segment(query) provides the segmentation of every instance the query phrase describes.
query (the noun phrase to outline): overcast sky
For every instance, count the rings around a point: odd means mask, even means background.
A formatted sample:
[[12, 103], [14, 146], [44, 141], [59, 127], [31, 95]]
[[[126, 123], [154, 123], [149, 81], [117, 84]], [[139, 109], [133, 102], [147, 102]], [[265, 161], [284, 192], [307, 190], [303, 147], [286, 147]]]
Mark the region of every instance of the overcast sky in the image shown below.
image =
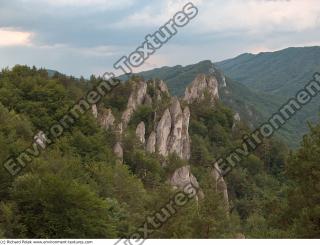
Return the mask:
[[[146, 35], [154, 33], [160, 26], [164, 24], [189, 1], [181, 0], [0, 0], [0, 68], [17, 64], [25, 64], [57, 70], [68, 75], [83, 76], [87, 77], [91, 74], [100, 74], [112, 70], [112, 66], [118, 59], [134, 50], [143, 42]], [[186, 65], [206, 59], [217, 61], [233, 57], [245, 52], [254, 53], [277, 50], [292, 46], [311, 46], [320, 45], [320, 7], [319, 0], [192, 0], [199, 10], [199, 15], [185, 27], [179, 30], [178, 34], [152, 56], [139, 70], [146, 70], [167, 65], [174, 65], [179, 64]]]

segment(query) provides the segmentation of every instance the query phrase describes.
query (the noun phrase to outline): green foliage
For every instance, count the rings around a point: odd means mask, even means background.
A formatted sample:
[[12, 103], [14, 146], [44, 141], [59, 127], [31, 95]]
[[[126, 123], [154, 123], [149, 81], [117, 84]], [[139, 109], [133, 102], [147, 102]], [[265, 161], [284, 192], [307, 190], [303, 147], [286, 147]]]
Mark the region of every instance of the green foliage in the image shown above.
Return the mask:
[[[171, 154], [167, 157], [147, 153], [135, 134], [136, 125], [144, 120], [148, 136], [154, 126], [154, 116], [158, 120], [170, 103], [170, 97], [163, 97], [162, 101], [149, 106], [141, 106], [136, 110], [128, 128], [124, 131], [121, 140], [124, 151], [124, 161], [121, 166], [111, 150], [120, 137], [113, 132], [102, 129], [90, 113], [83, 116], [52, 145], [47, 147], [41, 155], [26, 166], [18, 177], [12, 178], [4, 168], [0, 168], [0, 238], [105, 238], [128, 237], [144, 224], [145, 218], [153, 215], [171, 200], [177, 192], [167, 183], [173, 172], [182, 166], [189, 165], [201, 188], [197, 201], [193, 198], [185, 206], [177, 208], [177, 212], [164, 224], [153, 232], [151, 238], [235, 238], [244, 235], [249, 238], [279, 238], [290, 237], [313, 238], [319, 237], [319, 190], [320, 126], [311, 129], [311, 133], [305, 137], [301, 149], [288, 157], [287, 149], [282, 143], [272, 140], [266, 141], [262, 147], [238, 164], [232, 172], [224, 178], [227, 183], [229, 198], [229, 207], [225, 205], [222, 194], [218, 192], [209, 167], [215, 159], [230, 152], [241, 140], [242, 134], [248, 133], [248, 127], [244, 124], [234, 127], [233, 112], [218, 102], [213, 106], [208, 98], [199, 103], [190, 105], [191, 115], [189, 132], [192, 140], [191, 149], [191, 157], [189, 161], [182, 160], [175, 154]], [[92, 76], [89, 83], [82, 78], [78, 80], [57, 73], [48, 75], [47, 71], [23, 66], [17, 66], [10, 70], [3, 70], [0, 74], [0, 158], [2, 163], [10, 156], [15, 156], [31, 145], [35, 133], [48, 127], [67, 111], [69, 106], [97, 84], [102, 79]], [[105, 97], [103, 104], [112, 110], [118, 119], [126, 106], [131, 86], [141, 78], [133, 77], [130, 82], [119, 85], [114, 92]]]
[[300, 238], [318, 238], [320, 234], [320, 201], [320, 188], [319, 184], [320, 176], [320, 167], [319, 163], [320, 155], [320, 126], [311, 127], [311, 132], [304, 137], [301, 147], [295, 154], [291, 155], [288, 161], [286, 172], [287, 172], [289, 178], [290, 184], [288, 192], [288, 217], [283, 217], [290, 220], [290, 227], [295, 235]]

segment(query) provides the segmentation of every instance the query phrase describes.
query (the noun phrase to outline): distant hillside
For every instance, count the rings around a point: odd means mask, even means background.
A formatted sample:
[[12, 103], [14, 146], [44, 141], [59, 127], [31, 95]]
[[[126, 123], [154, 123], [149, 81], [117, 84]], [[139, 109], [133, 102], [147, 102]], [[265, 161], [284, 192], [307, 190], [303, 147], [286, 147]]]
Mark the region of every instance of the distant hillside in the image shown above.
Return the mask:
[[260, 53], [256, 55], [250, 54], [243, 54], [233, 59], [230, 59], [214, 64], [224, 71], [225, 74], [235, 80], [249, 87], [258, 91], [281, 96], [293, 96], [307, 81], [311, 79], [313, 74], [320, 71], [320, 47], [306, 47], [302, 48], [289, 48], [275, 52]]
[[[297, 93], [312, 77], [315, 72], [320, 72], [320, 47], [305, 47], [301, 48], [289, 48], [275, 52], [260, 53], [256, 55], [250, 54], [243, 54], [233, 59], [226, 60], [215, 64], [229, 77], [249, 87], [259, 93], [263, 92], [268, 96], [275, 96], [278, 98], [276, 102], [281, 104]], [[293, 118], [289, 124], [289, 133], [296, 139], [308, 131], [307, 122], [317, 122], [319, 119], [319, 110], [320, 96], [306, 106]]]

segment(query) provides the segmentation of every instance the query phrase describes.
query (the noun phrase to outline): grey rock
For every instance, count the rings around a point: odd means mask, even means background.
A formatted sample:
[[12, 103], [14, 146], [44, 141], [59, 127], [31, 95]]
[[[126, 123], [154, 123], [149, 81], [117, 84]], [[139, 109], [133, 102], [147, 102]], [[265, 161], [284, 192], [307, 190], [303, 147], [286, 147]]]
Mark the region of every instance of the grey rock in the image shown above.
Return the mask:
[[107, 130], [112, 127], [113, 127], [115, 121], [115, 117], [113, 116], [112, 111], [111, 109], [104, 109], [100, 115], [98, 116], [98, 120], [101, 126]]
[[138, 139], [139, 139], [142, 144], [145, 144], [145, 124], [143, 121], [139, 123], [137, 127], [135, 133], [136, 131], [136, 135]]
[[136, 83], [135, 83], [133, 87], [132, 91], [129, 97], [126, 109], [123, 113], [121, 119], [123, 123], [123, 128], [126, 128], [131, 119], [134, 112], [137, 108], [138, 106], [142, 105], [145, 99], [147, 92], [147, 83], [143, 82], [144, 81], [140, 81]]
[[183, 115], [182, 134], [182, 159], [189, 160], [191, 155], [191, 140], [189, 134], [189, 127], [190, 115], [190, 111], [189, 107], [185, 107], [183, 111]]
[[167, 142], [171, 129], [171, 116], [169, 110], [170, 109], [166, 109], [162, 117], [157, 126], [156, 133], [156, 144], [157, 152], [161, 155], [166, 156], [168, 155]]
[[171, 121], [171, 131], [168, 140], [167, 148], [170, 153], [175, 153], [180, 157], [182, 158], [182, 136], [183, 116], [182, 111], [179, 100], [175, 97], [172, 102], [170, 109]]
[[126, 128], [131, 119], [134, 112], [134, 111], [133, 107], [130, 107], [126, 108], [122, 115], [121, 119], [122, 123], [122, 127], [125, 128]]
[[240, 114], [238, 112], [234, 115], [233, 120], [232, 130], [234, 131], [236, 128], [237, 124], [241, 121]]
[[152, 131], [147, 141], [146, 150], [146, 151], [151, 153], [155, 153], [156, 149], [156, 133], [153, 131]]
[[239, 122], [241, 121], [240, 114], [237, 112], [234, 116], [234, 121]]
[[46, 146], [46, 142], [48, 142], [48, 140], [44, 132], [43, 131], [39, 131], [34, 137], [34, 139], [35, 143], [39, 145], [42, 149], [45, 149], [47, 145]]
[[165, 93], [165, 94], [169, 95], [169, 91], [167, 86], [165, 82], [162, 80], [161, 79], [158, 83], [158, 87], [161, 93]]
[[213, 76], [212, 75], [208, 75], [200, 74], [195, 79], [186, 89], [185, 91], [184, 100], [188, 103], [190, 103], [204, 99], [206, 92], [210, 97], [212, 102], [213, 102], [219, 98], [218, 89], [218, 83], [217, 79]]
[[188, 131], [189, 127], [190, 111], [187, 106], [182, 112], [182, 109], [178, 98], [174, 97], [172, 100], [170, 108], [166, 110], [160, 121], [157, 126], [156, 135], [156, 148], [159, 154], [165, 156], [169, 153], [173, 153], [177, 154], [181, 158], [187, 160], [190, 158], [190, 139]]
[[[185, 191], [196, 191], [197, 195], [197, 197], [203, 198], [203, 194], [201, 190], [198, 182], [195, 176], [191, 173], [189, 164], [180, 168], [176, 169], [170, 179], [170, 183], [174, 188], [179, 189]], [[192, 187], [192, 189], [188, 188], [186, 189], [187, 185], [188, 186]]]
[[220, 88], [224, 88], [227, 87], [226, 80], [226, 78], [223, 74], [222, 76], [222, 80], [220, 84], [219, 83], [220, 87]]

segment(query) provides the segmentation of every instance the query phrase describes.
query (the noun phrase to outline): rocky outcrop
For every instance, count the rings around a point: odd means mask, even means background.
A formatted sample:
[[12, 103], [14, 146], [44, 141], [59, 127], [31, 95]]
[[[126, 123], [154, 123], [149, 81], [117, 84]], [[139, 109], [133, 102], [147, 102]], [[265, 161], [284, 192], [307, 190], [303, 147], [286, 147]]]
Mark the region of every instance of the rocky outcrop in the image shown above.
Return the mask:
[[138, 81], [140, 82], [135, 83], [133, 87], [133, 89], [129, 97], [126, 109], [122, 115], [121, 119], [123, 124], [123, 128], [126, 128], [135, 110], [136, 110], [139, 105], [143, 104], [144, 101], [147, 93], [147, 84], [144, 82], [142, 81]]
[[223, 88], [227, 87], [226, 80], [226, 78], [223, 74], [221, 80], [221, 81], [219, 85], [220, 85], [220, 88]]
[[147, 141], [146, 147], [146, 151], [150, 153], [155, 153], [156, 151], [156, 133], [153, 131], [152, 131]]
[[160, 155], [167, 156], [168, 154], [167, 144], [169, 135], [171, 131], [171, 117], [169, 109], [166, 109], [162, 117], [157, 126], [156, 133], [156, 148], [158, 152]]
[[137, 127], [135, 133], [136, 131], [136, 135], [139, 140], [142, 144], [145, 144], [145, 126], [144, 122], [140, 122]]
[[232, 130], [234, 131], [235, 130], [237, 125], [241, 120], [240, 114], [238, 112], [234, 115], [233, 120]]
[[123, 113], [121, 119], [122, 123], [122, 127], [123, 125], [125, 129], [131, 119], [132, 116], [134, 112], [134, 109], [131, 107], [128, 108], [126, 108], [126, 109]]
[[218, 91], [218, 83], [217, 79], [213, 76], [212, 75], [208, 75], [200, 74], [195, 79], [186, 89], [185, 91], [184, 100], [188, 103], [190, 103], [204, 99], [207, 93], [210, 97], [211, 101], [213, 102], [219, 98]]
[[175, 170], [172, 176], [169, 181], [172, 187], [182, 190], [184, 190], [186, 186], [191, 185], [197, 192], [197, 196], [201, 198], [203, 197], [203, 194], [201, 190], [198, 182], [195, 176], [191, 173], [190, 168], [189, 164], [188, 166], [184, 166]]
[[216, 163], [215, 162], [214, 167], [211, 171], [211, 174], [215, 182], [216, 187], [216, 191], [223, 194], [223, 198], [227, 208], [229, 207], [229, 201], [228, 194], [227, 185], [221, 173], [221, 169], [219, 167], [218, 163]]
[[191, 140], [189, 134], [189, 127], [190, 115], [190, 111], [189, 107], [185, 107], [183, 111], [183, 118], [182, 133], [182, 137], [181, 135], [182, 141], [182, 150], [181, 148], [182, 155], [182, 159], [190, 159], [191, 153]]
[[169, 95], [169, 91], [167, 86], [165, 82], [162, 80], [160, 80], [158, 84], [158, 87], [161, 93], [165, 93], [165, 94]]
[[169, 136], [167, 146], [169, 152], [171, 153], [175, 153], [182, 158], [182, 134], [183, 116], [181, 107], [178, 99], [174, 98], [170, 108], [171, 121], [172, 129]]
[[42, 149], [45, 149], [47, 145], [46, 146], [46, 142], [48, 142], [48, 140], [44, 132], [43, 131], [39, 131], [34, 137], [34, 139], [35, 143], [39, 145]]
[[188, 131], [189, 126], [190, 112], [189, 108], [187, 106], [182, 112], [182, 109], [179, 101], [176, 97], [172, 99], [171, 107], [165, 111], [160, 121], [157, 126], [156, 135], [156, 146], [157, 152], [161, 155], [166, 156], [170, 153], [175, 153], [181, 158], [187, 160], [190, 158], [190, 139]]
[[113, 114], [111, 109], [104, 109], [98, 116], [98, 120], [100, 125], [107, 130], [112, 127], [113, 127], [115, 120], [115, 118]]
[[239, 122], [241, 121], [241, 118], [239, 113], [237, 112], [234, 116], [234, 121]]
[[118, 142], [114, 145], [113, 150], [114, 153], [118, 159], [119, 163], [123, 163], [123, 149], [120, 143], [121, 142]]

